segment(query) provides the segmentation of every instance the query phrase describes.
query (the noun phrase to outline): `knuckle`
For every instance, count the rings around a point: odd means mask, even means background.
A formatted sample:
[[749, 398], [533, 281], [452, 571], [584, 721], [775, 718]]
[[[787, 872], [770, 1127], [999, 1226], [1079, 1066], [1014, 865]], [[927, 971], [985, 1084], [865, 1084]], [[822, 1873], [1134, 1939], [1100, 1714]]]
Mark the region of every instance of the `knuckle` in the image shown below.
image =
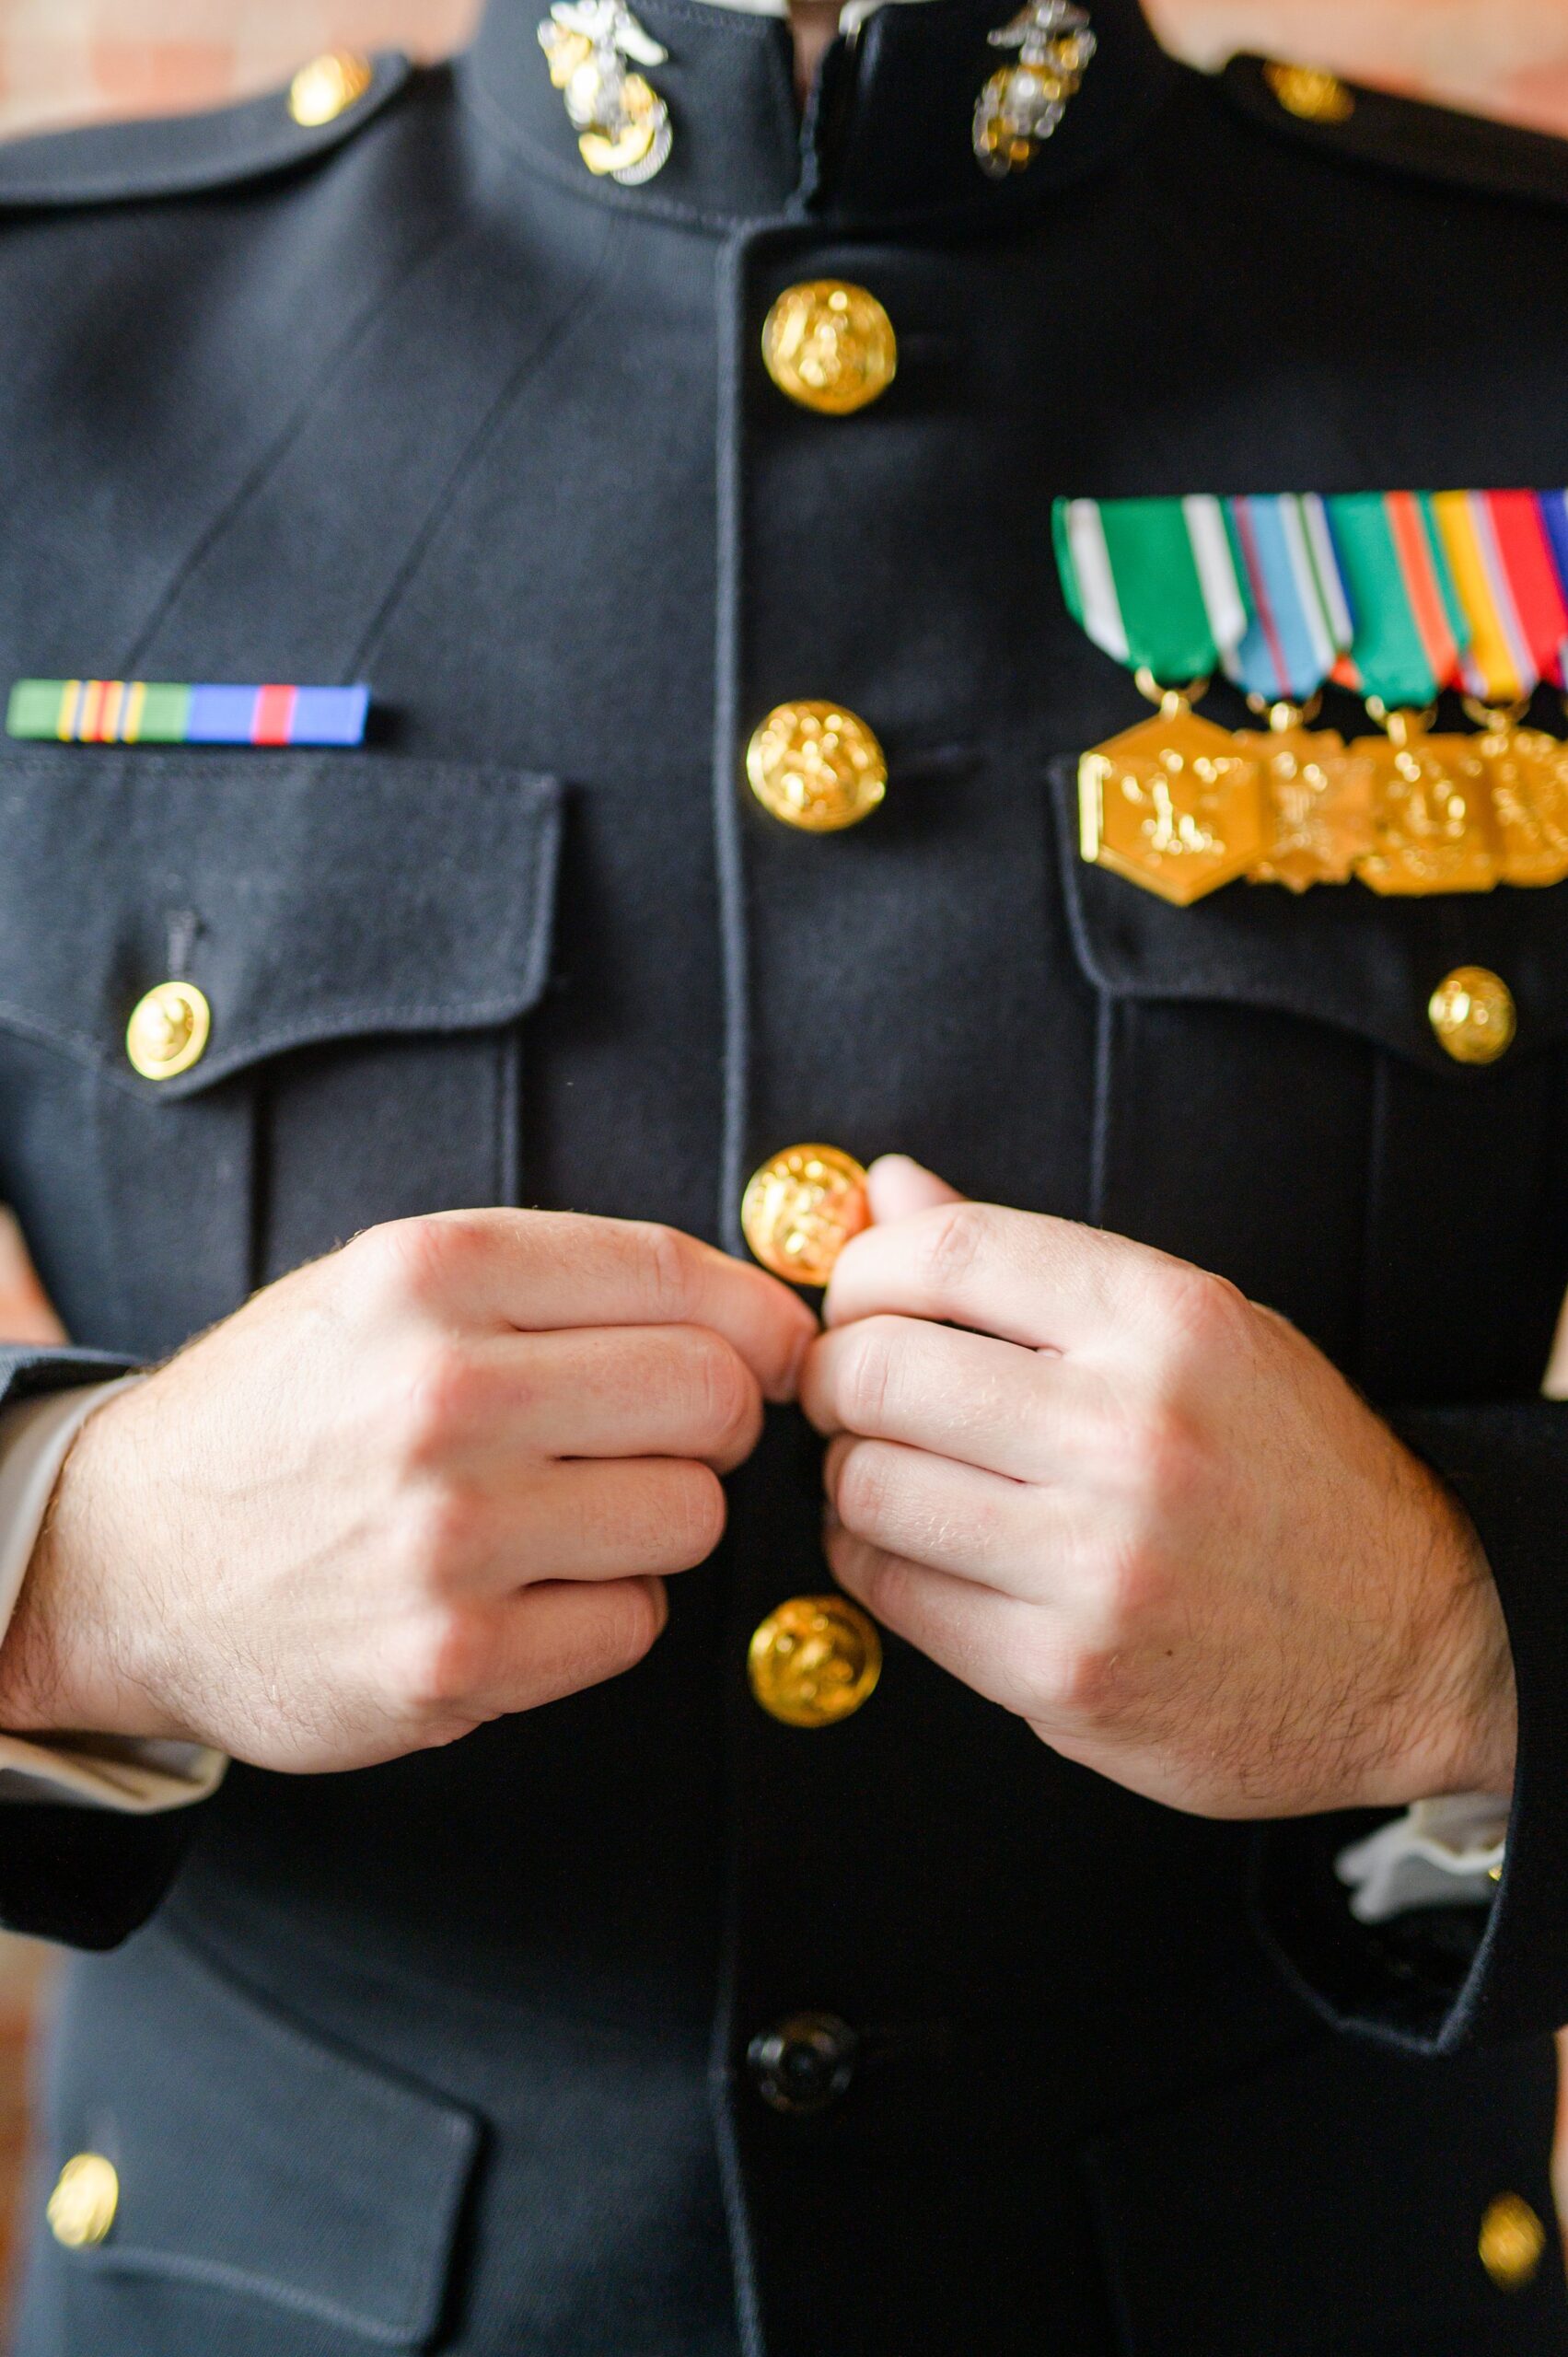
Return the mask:
[[603, 1659], [610, 1671], [633, 1667], [647, 1655], [661, 1633], [667, 1618], [661, 1589], [654, 1580], [633, 1580], [603, 1591]]
[[719, 1451], [743, 1443], [760, 1428], [761, 1411], [757, 1385], [738, 1353], [726, 1340], [705, 1329], [695, 1329], [691, 1345], [695, 1412], [702, 1436]]
[[692, 1569], [711, 1556], [723, 1536], [726, 1515], [726, 1495], [718, 1477], [703, 1465], [682, 1465], [670, 1469], [671, 1477], [664, 1486], [667, 1493], [658, 1503], [656, 1525], [660, 1536], [659, 1555], [669, 1562], [672, 1568]]
[[1180, 1362], [1207, 1361], [1217, 1352], [1229, 1348], [1237, 1340], [1251, 1311], [1246, 1297], [1230, 1281], [1193, 1266], [1179, 1266], [1170, 1272], [1163, 1288], [1164, 1324]]
[[936, 1296], [946, 1296], [961, 1287], [988, 1243], [992, 1224], [983, 1206], [966, 1202], [941, 1207], [923, 1221], [918, 1247], [922, 1275]]
[[1080, 1434], [1081, 1460], [1095, 1488], [1109, 1502], [1155, 1525], [1189, 1505], [1206, 1477], [1210, 1452], [1200, 1394], [1172, 1378], [1168, 1370], [1156, 1367], [1141, 1376], [1119, 1397], [1098, 1408]]
[[428, 1309], [443, 1303], [448, 1295], [458, 1264], [472, 1250], [473, 1234], [459, 1214], [431, 1214], [389, 1223], [366, 1230], [345, 1248], [345, 1258], [355, 1269], [374, 1302], [382, 1306]]
[[461, 1345], [441, 1339], [421, 1347], [401, 1387], [396, 1415], [396, 1446], [405, 1469], [418, 1471], [441, 1463], [475, 1420], [484, 1382], [483, 1370]]
[[890, 1496], [890, 1471], [888, 1459], [880, 1450], [864, 1446], [853, 1446], [845, 1452], [838, 1470], [835, 1503], [840, 1518], [848, 1529], [864, 1534], [879, 1527], [887, 1512]]
[[912, 1566], [899, 1556], [870, 1547], [858, 1550], [854, 1569], [854, 1591], [873, 1617], [889, 1627], [897, 1628], [911, 1594]]
[[1185, 1502], [1193, 1486], [1198, 1469], [1200, 1445], [1197, 1428], [1191, 1418], [1168, 1399], [1156, 1398], [1117, 1423], [1109, 1445], [1117, 1489], [1135, 1504], [1156, 1516]]
[[853, 1429], [877, 1429], [886, 1421], [894, 1373], [894, 1356], [886, 1322], [876, 1318], [848, 1330], [840, 1368], [840, 1399], [843, 1421]]
[[1036, 1680], [1054, 1713], [1086, 1729], [1101, 1729], [1115, 1718], [1121, 1682], [1121, 1658], [1114, 1648], [1102, 1643], [1078, 1642], [1059, 1645], [1035, 1664]]
[[632, 1224], [631, 1241], [645, 1277], [650, 1311], [657, 1321], [676, 1321], [684, 1314], [692, 1297], [696, 1254], [691, 1238], [664, 1223], [640, 1222]]
[[1101, 1569], [1098, 1584], [1098, 1637], [1108, 1650], [1136, 1641], [1155, 1619], [1167, 1599], [1168, 1589], [1167, 1567], [1162, 1552], [1148, 1536], [1135, 1532], [1112, 1552]]
[[478, 1689], [483, 1677], [487, 1644], [479, 1615], [454, 1608], [432, 1609], [415, 1625], [400, 1651], [393, 1680], [398, 1703], [421, 1714], [436, 1715], [460, 1707]]
[[401, 1530], [404, 1570], [417, 1595], [440, 1600], [462, 1591], [474, 1562], [480, 1540], [482, 1511], [478, 1501], [465, 1489], [454, 1483], [432, 1481], [403, 1515]]

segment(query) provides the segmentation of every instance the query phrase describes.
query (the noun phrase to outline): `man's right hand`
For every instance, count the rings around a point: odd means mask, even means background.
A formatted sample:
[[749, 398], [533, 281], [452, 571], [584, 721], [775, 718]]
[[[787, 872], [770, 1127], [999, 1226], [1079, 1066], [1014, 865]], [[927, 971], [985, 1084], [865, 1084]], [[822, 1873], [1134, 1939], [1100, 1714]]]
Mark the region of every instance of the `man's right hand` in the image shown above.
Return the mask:
[[775, 1279], [667, 1228], [566, 1214], [497, 1211], [443, 1214], [379, 1227], [279, 1283], [91, 1417], [71, 1451], [0, 1655], [0, 1725], [12, 1734], [66, 1732], [198, 1740], [261, 1766], [306, 1773], [356, 1768], [456, 1739], [483, 1722], [551, 1701], [632, 1667], [654, 1643], [668, 1613], [662, 1580], [708, 1557], [725, 1525], [721, 1475], [749, 1456], [760, 1434], [763, 1399], [787, 1399], [816, 1320]]

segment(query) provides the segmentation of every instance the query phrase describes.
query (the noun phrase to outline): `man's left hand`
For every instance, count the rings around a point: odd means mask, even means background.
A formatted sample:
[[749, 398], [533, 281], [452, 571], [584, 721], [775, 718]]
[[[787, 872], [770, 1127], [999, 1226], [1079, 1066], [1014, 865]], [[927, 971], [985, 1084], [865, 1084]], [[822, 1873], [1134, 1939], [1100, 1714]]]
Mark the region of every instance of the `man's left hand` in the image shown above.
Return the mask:
[[914, 1165], [890, 1157], [871, 1174], [876, 1225], [843, 1250], [802, 1377], [802, 1404], [827, 1435], [828, 1553], [836, 1578], [881, 1621], [982, 1694], [1020, 1715], [1055, 1749], [1142, 1794], [1214, 1817], [1286, 1816], [1511, 1786], [1516, 1738], [1515, 1678], [1500, 1603], [1478, 1536], [1457, 1502], [1297, 1329], [1218, 1277], [1138, 1244], [1056, 1218], [963, 1202]]

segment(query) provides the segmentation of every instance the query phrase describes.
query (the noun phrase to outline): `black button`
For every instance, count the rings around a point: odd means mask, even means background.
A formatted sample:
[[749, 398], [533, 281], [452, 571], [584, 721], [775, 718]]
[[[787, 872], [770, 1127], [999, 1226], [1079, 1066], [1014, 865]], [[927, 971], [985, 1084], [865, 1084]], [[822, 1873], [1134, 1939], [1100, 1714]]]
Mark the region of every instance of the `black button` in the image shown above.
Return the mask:
[[828, 2107], [843, 2095], [854, 2075], [859, 2049], [859, 2038], [851, 2026], [835, 2014], [802, 2011], [753, 2038], [748, 2051], [748, 2065], [758, 2092], [773, 2109], [792, 2115], [817, 2113]]

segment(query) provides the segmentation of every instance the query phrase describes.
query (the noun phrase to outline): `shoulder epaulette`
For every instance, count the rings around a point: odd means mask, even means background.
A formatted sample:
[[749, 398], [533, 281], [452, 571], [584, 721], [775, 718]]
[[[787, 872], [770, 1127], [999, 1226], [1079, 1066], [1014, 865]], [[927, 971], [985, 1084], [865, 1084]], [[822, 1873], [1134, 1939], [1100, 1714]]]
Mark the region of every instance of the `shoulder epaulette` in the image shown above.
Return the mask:
[[1223, 76], [1225, 90], [1243, 111], [1300, 142], [1370, 165], [1526, 201], [1568, 205], [1568, 139], [1366, 87], [1314, 68], [1242, 55], [1232, 60]]
[[390, 52], [362, 60], [335, 57], [318, 61], [282, 90], [220, 110], [174, 117], [122, 121], [23, 137], [0, 146], [0, 208], [81, 206], [171, 197], [226, 189], [307, 165], [357, 134], [407, 83], [412, 69], [405, 56]]

